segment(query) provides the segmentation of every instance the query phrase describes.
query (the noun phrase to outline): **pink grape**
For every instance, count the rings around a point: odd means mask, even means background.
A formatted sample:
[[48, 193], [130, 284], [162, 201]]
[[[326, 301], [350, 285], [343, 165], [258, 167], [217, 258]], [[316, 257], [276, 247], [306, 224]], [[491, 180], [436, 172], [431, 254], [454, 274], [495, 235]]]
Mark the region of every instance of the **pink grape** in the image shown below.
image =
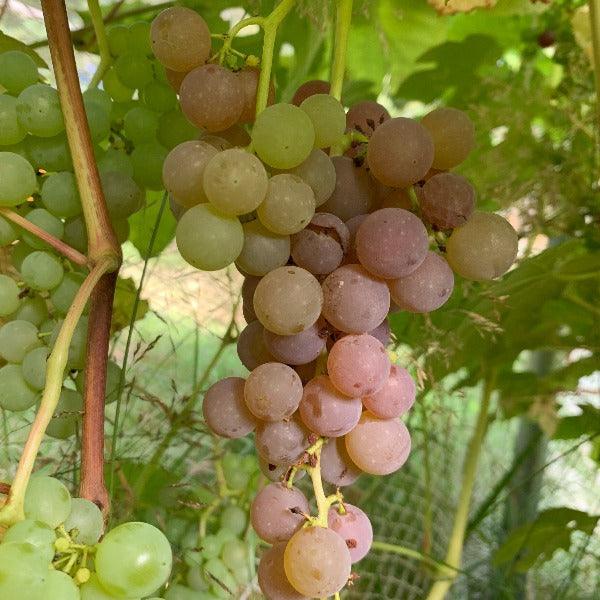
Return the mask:
[[344, 503], [342, 512], [336, 507], [330, 508], [328, 515], [328, 527], [340, 535], [343, 538], [349, 550], [352, 564], [356, 563], [367, 555], [371, 547], [373, 540], [373, 531], [371, 523], [367, 515], [359, 508], [351, 504]]
[[345, 223], [348, 229], [350, 236], [348, 250], [343, 264], [353, 264], [359, 262], [356, 253], [356, 234], [360, 226], [368, 216], [368, 214], [361, 214], [347, 220]]
[[295, 365], [294, 369], [298, 374], [302, 381], [304, 385], [309, 381], [315, 376], [316, 372], [316, 360], [306, 364], [300, 365]]
[[278, 360], [289, 365], [301, 365], [309, 363], [315, 360], [320, 354], [325, 347], [326, 339], [326, 333], [324, 333], [322, 324], [318, 321], [307, 329], [295, 335], [282, 336], [264, 329], [264, 337], [265, 345], [269, 352]]
[[[261, 457], [259, 457], [259, 467], [261, 471], [269, 481], [278, 482], [282, 480], [292, 466], [290, 465], [277, 465], [270, 463]], [[301, 479], [307, 472], [303, 470], [300, 470], [295, 473], [294, 481]]]
[[416, 393], [415, 384], [407, 370], [397, 365], [392, 365], [389, 377], [383, 387], [377, 392], [371, 395], [365, 396], [362, 400], [365, 407], [367, 409], [377, 417], [381, 419], [391, 419], [396, 418], [406, 413], [414, 404]]
[[386, 317], [379, 326], [369, 332], [369, 334], [378, 340], [386, 347], [390, 344], [391, 338], [391, 333], [389, 323]]
[[356, 481], [362, 472], [351, 460], [346, 448], [344, 437], [329, 439], [323, 447], [321, 453], [321, 471], [323, 480], [335, 486], [342, 487], [350, 485]]
[[300, 460], [309, 444], [307, 431], [297, 419], [293, 418], [288, 421], [270, 422], [259, 423], [256, 430], [255, 445], [260, 456], [272, 464], [294, 464]]
[[205, 394], [202, 408], [205, 422], [215, 434], [228, 438], [242, 438], [255, 429], [256, 421], [248, 410], [244, 401], [244, 379], [237, 377], [228, 377], [212, 385]]
[[284, 554], [286, 543], [276, 543], [264, 553], [260, 560], [257, 573], [259, 586], [266, 599], [267, 600], [309, 600], [304, 596], [294, 589], [287, 579], [284, 568]]
[[263, 335], [264, 329], [260, 322], [257, 320], [251, 322], [243, 329], [239, 335], [237, 343], [237, 352], [241, 362], [247, 369], [251, 371], [260, 365], [268, 362], [272, 362], [274, 358], [267, 349], [265, 345]]
[[242, 297], [242, 306], [244, 317], [247, 323], [257, 320], [253, 305], [253, 296], [257, 285], [261, 278], [250, 275], [246, 275], [243, 282], [241, 291]]

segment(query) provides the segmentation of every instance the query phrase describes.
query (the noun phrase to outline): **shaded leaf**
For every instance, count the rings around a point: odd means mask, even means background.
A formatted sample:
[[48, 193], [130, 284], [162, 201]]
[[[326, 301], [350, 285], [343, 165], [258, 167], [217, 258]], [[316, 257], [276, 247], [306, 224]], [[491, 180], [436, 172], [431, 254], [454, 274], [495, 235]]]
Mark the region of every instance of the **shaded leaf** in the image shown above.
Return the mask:
[[[117, 282], [113, 310], [112, 329], [113, 333], [129, 326], [133, 312], [133, 308], [137, 292], [137, 286], [131, 278], [119, 278]], [[147, 301], [141, 299], [137, 309], [136, 320], [141, 319], [147, 312], [149, 308]]]

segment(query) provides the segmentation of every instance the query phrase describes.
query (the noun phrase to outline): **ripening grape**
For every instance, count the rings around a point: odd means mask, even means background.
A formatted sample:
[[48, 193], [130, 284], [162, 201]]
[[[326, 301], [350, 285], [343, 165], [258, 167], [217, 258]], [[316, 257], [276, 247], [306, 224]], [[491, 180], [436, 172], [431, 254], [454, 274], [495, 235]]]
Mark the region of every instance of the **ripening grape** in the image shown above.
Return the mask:
[[456, 273], [467, 279], [478, 281], [490, 280], [502, 276], [510, 267], [516, 258], [518, 247], [518, 236], [510, 223], [499, 214], [476, 211], [465, 225], [456, 228], [446, 242], [447, 259], [449, 264]]
[[313, 191], [315, 198], [315, 205], [318, 207], [325, 203], [331, 196], [335, 188], [336, 182], [336, 171], [333, 160], [322, 150], [318, 148], [314, 148], [306, 159], [296, 167], [289, 170], [290, 173], [299, 177], [310, 186]]
[[[26, 219], [43, 230], [49, 233], [56, 238], [61, 239], [64, 233], [64, 224], [60, 219], [54, 216], [48, 211], [42, 208], [35, 208], [27, 214]], [[23, 241], [28, 244], [31, 248], [38, 249], [48, 248], [47, 244], [34, 234], [24, 230], [22, 237]]]
[[386, 121], [374, 131], [368, 145], [367, 159], [372, 175], [382, 183], [389, 186], [402, 188], [407, 187], [421, 180], [432, 166], [434, 154], [434, 146], [432, 138], [428, 130], [419, 123], [408, 118], [398, 117]]
[[20, 290], [15, 281], [6, 275], [0, 274], [0, 317], [5, 317], [16, 311], [19, 307], [20, 300], [19, 297]]
[[221, 212], [228, 215], [239, 215], [251, 212], [259, 206], [265, 197], [269, 183], [268, 177], [264, 167], [257, 157], [241, 148], [231, 148], [218, 153], [209, 160], [205, 167], [203, 177], [203, 187], [208, 200]]
[[77, 430], [77, 426], [81, 421], [81, 417], [83, 413], [83, 398], [79, 392], [71, 389], [63, 388], [60, 395], [59, 400], [54, 413], [46, 431], [48, 436], [58, 439], [66, 439], [75, 435]]
[[249, 275], [245, 275], [241, 290], [241, 294], [242, 300], [244, 317], [248, 323], [256, 320], [257, 318], [254, 312], [253, 301], [254, 292], [261, 278], [261, 277]]
[[322, 448], [320, 458], [321, 472], [323, 480], [338, 487], [342, 487], [350, 485], [356, 481], [362, 472], [352, 461], [349, 456], [345, 445], [345, 441], [343, 437], [329, 439]]
[[383, 387], [389, 376], [391, 365], [383, 344], [372, 336], [367, 334], [360, 335], [347, 335], [336, 342], [331, 349], [327, 361], [327, 369], [332, 383], [341, 393], [351, 397], [360, 397], [374, 393]]
[[[244, 106], [241, 114], [239, 118], [239, 123], [249, 123], [255, 120], [256, 112], [256, 105], [258, 85], [260, 70], [254, 67], [243, 67], [237, 74], [244, 99]], [[267, 105], [273, 104], [275, 97], [275, 90], [272, 82], [270, 81]]]
[[345, 130], [346, 124], [346, 117], [344, 108], [340, 101], [328, 94], [315, 94], [307, 98], [300, 104], [300, 108], [307, 114], [312, 122], [315, 133], [315, 140], [314, 145], [318, 148], [327, 148], [339, 142]]
[[263, 225], [275, 233], [282, 235], [287, 235], [295, 233], [303, 229], [309, 223], [315, 212], [315, 199], [311, 187], [295, 175], [284, 173], [269, 178], [266, 196], [257, 211], [258, 216]]
[[341, 536], [349, 550], [352, 564], [356, 563], [367, 555], [371, 547], [373, 540], [373, 531], [371, 523], [368, 517], [360, 508], [348, 503], [343, 503], [343, 509], [335, 507], [329, 508], [328, 519], [328, 524], [329, 528]]
[[211, 46], [211, 37], [209, 28], [203, 18], [196, 12], [180, 5], [163, 10], [152, 22], [151, 29], [151, 38], [152, 50], [157, 59], [168, 69], [179, 72], [186, 72], [206, 62], [209, 57]]
[[20, 320], [14, 320], [6, 323], [0, 327], [0, 356], [8, 362], [16, 363], [20, 363], [27, 352], [41, 343], [38, 337], [38, 331], [37, 327], [28, 321]]
[[316, 94], [329, 94], [330, 90], [330, 83], [322, 80], [310, 80], [299, 86], [294, 95], [291, 103], [298, 106], [307, 98]]
[[228, 148], [218, 148], [224, 150], [234, 147], [244, 148], [250, 145], [251, 141], [251, 137], [244, 127], [239, 124], [234, 124], [234, 125], [225, 130], [219, 132], [218, 136], [207, 134], [201, 136], [201, 139], [209, 138], [213, 137], [213, 142], [208, 143], [215, 143], [215, 147], [217, 147], [217, 137], [220, 144], [228, 144]]
[[136, 106], [126, 113], [124, 119], [124, 133], [126, 137], [136, 144], [151, 141], [155, 138], [159, 123], [158, 114], [147, 108], [140, 106]]
[[391, 332], [389, 323], [386, 317], [379, 326], [367, 333], [373, 337], [378, 340], [386, 347], [390, 344], [391, 338]]
[[319, 598], [331, 596], [340, 591], [346, 584], [351, 572], [351, 560], [349, 551], [343, 539], [336, 533], [330, 529], [314, 526], [299, 530], [290, 540], [286, 547], [284, 555], [284, 564], [286, 576], [294, 588], [301, 593], [311, 598]]
[[285, 543], [278, 543], [266, 550], [260, 560], [258, 568], [258, 582], [261, 590], [267, 600], [307, 600], [307, 598], [295, 590], [289, 582], [286, 576], [284, 566], [284, 561]]
[[196, 68], [187, 74], [181, 85], [179, 92], [181, 108], [186, 117], [196, 126], [212, 132], [222, 131], [230, 127], [238, 121], [244, 106], [244, 98], [240, 82], [235, 73], [219, 65], [207, 64]]
[[244, 400], [244, 379], [237, 377], [229, 377], [219, 381], [210, 387], [205, 394], [202, 408], [205, 422], [214, 432], [223, 437], [232, 438], [244, 437], [256, 428], [256, 421], [248, 409]]
[[380, 104], [374, 101], [367, 100], [359, 102], [350, 107], [346, 115], [346, 128], [350, 130], [355, 130], [370, 138], [372, 134], [377, 127], [390, 119], [389, 112]]
[[24, 356], [21, 364], [22, 374], [24, 379], [29, 386], [36, 390], [43, 390], [46, 378], [46, 364], [49, 351], [47, 347], [43, 346], [39, 346], [29, 350]]
[[414, 271], [424, 260], [427, 254], [429, 243], [427, 231], [420, 219], [410, 212], [399, 208], [387, 208], [376, 211], [367, 217], [357, 230], [355, 242], [356, 252], [360, 262], [369, 272], [376, 276], [388, 279], [402, 277]]
[[390, 419], [384, 420], [376, 417], [366, 410], [362, 415], [359, 422], [355, 428], [345, 436], [346, 448], [351, 459], [361, 470], [373, 475], [386, 475], [394, 472], [400, 468], [406, 461], [410, 452], [411, 444], [410, 434], [403, 422], [398, 419]]
[[293, 369], [287, 365], [275, 362], [270, 362], [259, 366], [251, 372], [245, 383], [244, 390], [244, 397], [247, 407], [254, 416], [263, 421], [279, 421], [290, 418], [296, 411], [302, 398], [302, 383], [299, 377]]
[[407, 370], [397, 365], [392, 365], [389, 377], [383, 387], [375, 393], [362, 398], [365, 408], [378, 418], [383, 419], [392, 419], [404, 415], [414, 404], [416, 391], [414, 382]]
[[429, 131], [434, 143], [435, 153], [432, 166], [437, 169], [446, 170], [457, 166], [465, 160], [475, 145], [475, 131], [473, 122], [465, 112], [451, 107], [440, 107], [424, 116], [420, 123]]
[[64, 171], [72, 168], [72, 162], [71, 155], [66, 136], [63, 132], [50, 138], [41, 138], [32, 136], [28, 136], [24, 141], [27, 155], [32, 165], [37, 169], [44, 169], [47, 171]]
[[51, 137], [55, 136], [64, 130], [64, 122], [57, 90], [46, 84], [35, 83], [22, 91], [18, 96], [17, 111], [19, 122], [31, 135], [42, 137]]
[[76, 181], [73, 173], [66, 171], [53, 173], [43, 180], [44, 181], [41, 192], [41, 201], [49, 212], [57, 217], [66, 218], [75, 216], [81, 213], [81, 203]]
[[149, 524], [138, 522], [129, 522], [118, 526], [108, 532], [98, 546], [95, 558], [95, 566], [99, 581], [109, 592], [123, 596], [146, 596], [154, 592], [165, 583], [170, 574], [172, 565], [172, 552], [168, 541], [161, 531]]
[[42, 522], [29, 519], [24, 519], [11, 526], [5, 533], [2, 542], [4, 544], [11, 542], [25, 542], [34, 546], [37, 552], [45, 558], [46, 562], [51, 563], [55, 553], [54, 543], [56, 539], [56, 533], [51, 527]]
[[315, 323], [319, 317], [323, 303], [323, 293], [317, 279], [307, 271], [301, 268], [292, 266], [286, 266], [274, 270], [264, 276], [258, 284], [254, 296], [254, 309], [259, 320], [266, 329], [280, 335], [292, 335], [305, 330]]
[[30, 163], [24, 158], [17, 154], [10, 152], [0, 152], [0, 206], [14, 206], [21, 203], [37, 190], [37, 183], [35, 173]]
[[6, 94], [0, 95], [0, 145], [8, 145], [17, 144], [25, 138], [27, 132], [17, 119], [17, 99]]
[[425, 259], [416, 270], [406, 276], [390, 281], [389, 285], [391, 296], [394, 302], [402, 309], [418, 313], [427, 313], [437, 309], [447, 301], [452, 293], [454, 285], [454, 275], [445, 259], [441, 256], [433, 252], [428, 252]]
[[36, 83], [39, 77], [37, 67], [33, 59], [27, 54], [20, 51], [13, 50], [3, 52], [0, 56], [0, 85], [4, 87], [7, 93], [13, 95], [17, 95], [26, 88]]
[[370, 212], [373, 206], [373, 186], [368, 171], [361, 167], [356, 166], [350, 158], [343, 156], [333, 156], [332, 160], [336, 173], [336, 181], [334, 190], [329, 199], [319, 207], [321, 211], [333, 214], [338, 217], [344, 222], [356, 216]]
[[262, 276], [277, 268], [287, 264], [290, 254], [290, 237], [275, 234], [267, 229], [256, 219], [243, 224], [244, 236], [244, 245], [240, 254], [236, 260], [236, 266], [245, 273], [257, 276]]
[[294, 464], [300, 459], [309, 445], [308, 440], [308, 432], [295, 417], [287, 421], [271, 422], [262, 422], [257, 425], [255, 442], [257, 450], [260, 456], [271, 464]]
[[291, 169], [299, 165], [308, 158], [313, 148], [315, 139], [315, 133], [313, 125], [307, 114], [299, 108], [291, 104], [279, 103], [268, 107], [258, 115], [254, 124], [251, 135], [254, 149], [260, 158], [268, 165], [277, 169]]
[[105, 200], [109, 214], [112, 219], [125, 219], [140, 209], [143, 204], [144, 198], [144, 193], [132, 178], [122, 172], [102, 172], [100, 177]]
[[81, 544], [92, 545], [97, 543], [101, 536], [104, 529], [104, 522], [102, 513], [96, 504], [83, 498], [72, 498], [71, 511], [64, 524], [65, 530], [70, 533], [77, 543]]
[[247, 325], [241, 332], [238, 338], [237, 345], [237, 352], [241, 362], [247, 369], [251, 371], [260, 365], [268, 362], [272, 362], [274, 358], [267, 348], [263, 336], [264, 328], [259, 320], [254, 320]]
[[177, 246], [182, 257], [195, 268], [206, 271], [214, 271], [224, 268], [234, 262], [242, 251], [244, 240], [243, 228], [237, 218], [228, 217], [217, 212], [211, 204], [203, 203], [192, 207], [184, 213], [177, 224], [176, 233]]
[[53, 255], [43, 251], [36, 251], [30, 253], [23, 261], [21, 268], [21, 275], [24, 281], [32, 288], [36, 290], [50, 290], [59, 285], [62, 280], [64, 274], [64, 270], [60, 261]]
[[287, 541], [299, 530], [306, 521], [304, 516], [310, 513], [308, 501], [303, 493], [295, 487], [290, 487], [282, 483], [271, 483], [261, 490], [254, 499], [252, 503], [250, 516], [252, 525], [259, 537], [265, 541], [272, 543]]
[[24, 505], [25, 517], [29, 519], [40, 521], [55, 529], [66, 520], [71, 510], [71, 496], [67, 488], [57, 479], [42, 475], [33, 475], [30, 479], [25, 496]]
[[322, 324], [318, 321], [305, 330], [297, 334], [291, 335], [279, 335], [265, 329], [263, 334], [266, 347], [275, 358], [283, 363], [291, 365], [303, 365], [314, 361], [321, 353], [325, 347], [326, 334], [323, 330]]
[[366, 333], [377, 327], [387, 315], [390, 304], [389, 289], [385, 283], [371, 275], [359, 265], [352, 264], [340, 267], [330, 274], [322, 284], [323, 294], [323, 316], [336, 328], [346, 333]]
[[438, 173], [426, 181], [422, 188], [418, 189], [418, 195], [423, 217], [428, 222], [441, 229], [450, 229], [465, 224], [472, 215], [475, 204], [475, 191], [472, 185], [463, 177], [454, 173]]
[[325, 437], [339, 437], [344, 435], [358, 423], [362, 409], [362, 404], [359, 398], [351, 398], [339, 392], [332, 384], [328, 376], [320, 375], [308, 382], [305, 387], [299, 410], [302, 421], [312, 432]]
[[157, 142], [153, 141], [138, 145], [133, 151], [130, 157], [133, 168], [135, 181], [140, 187], [155, 190], [163, 190], [162, 175], [162, 167], [168, 152], [167, 148]]
[[[259, 456], [259, 466], [260, 470], [270, 481], [275, 482], [281, 481], [289, 470], [292, 465], [276, 465], [271, 463]], [[295, 474], [294, 482], [305, 476], [306, 472], [307, 471], [301, 470]]]
[[186, 71], [176, 71], [166, 68], [165, 67], [165, 72], [166, 78], [171, 88], [177, 93], [178, 93], [184, 78], [186, 77], [187, 73]]

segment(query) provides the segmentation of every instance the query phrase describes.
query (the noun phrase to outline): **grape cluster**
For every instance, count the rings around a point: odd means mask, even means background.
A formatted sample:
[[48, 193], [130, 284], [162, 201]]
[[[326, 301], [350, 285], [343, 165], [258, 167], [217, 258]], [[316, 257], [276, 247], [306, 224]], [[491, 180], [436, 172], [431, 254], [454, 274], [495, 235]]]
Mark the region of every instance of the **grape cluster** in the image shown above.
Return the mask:
[[82, 498], [72, 498], [67, 488], [57, 479], [42, 475], [35, 475], [30, 480], [25, 499], [25, 518], [6, 530], [0, 546], [0, 597], [8, 599], [25, 598], [30, 600], [110, 600], [147, 597], [163, 586], [170, 574], [172, 565], [172, 553], [170, 545], [164, 534], [150, 524], [139, 522], [128, 522], [111, 529], [100, 539], [104, 531], [103, 515], [95, 504]]

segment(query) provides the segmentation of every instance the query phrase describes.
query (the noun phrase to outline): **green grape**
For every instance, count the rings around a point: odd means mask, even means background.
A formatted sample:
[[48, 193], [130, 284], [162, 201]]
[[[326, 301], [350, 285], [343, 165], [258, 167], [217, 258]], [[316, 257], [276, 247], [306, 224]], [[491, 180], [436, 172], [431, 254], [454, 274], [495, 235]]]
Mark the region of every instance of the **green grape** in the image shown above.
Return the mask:
[[248, 520], [246, 511], [239, 507], [234, 505], [229, 505], [222, 512], [220, 521], [222, 529], [228, 530], [240, 537], [246, 529]]
[[206, 271], [214, 271], [224, 268], [234, 262], [241, 252], [244, 241], [243, 229], [238, 219], [219, 214], [209, 203], [195, 205], [184, 213], [177, 224], [176, 233], [176, 240], [179, 251], [183, 258], [194, 267]]
[[[121, 384], [122, 370], [120, 366], [112, 360], [108, 360], [107, 365], [105, 403], [109, 404], [117, 400]], [[83, 394], [85, 383], [85, 371], [81, 370], [78, 374], [75, 380], [76, 386], [79, 391]]]
[[102, 586], [114, 594], [125, 596], [146, 596], [154, 592], [165, 583], [170, 574], [172, 565], [172, 552], [168, 541], [161, 531], [149, 524], [140, 522], [131, 522], [120, 525], [108, 532], [98, 546], [95, 558], [96, 573]]
[[233, 453], [226, 453], [222, 460], [222, 465], [225, 478], [227, 484], [231, 489], [236, 490], [245, 489], [249, 482], [250, 477], [246, 470], [241, 467], [241, 456]]
[[123, 122], [124, 117], [127, 112], [138, 105], [138, 102], [130, 99], [126, 101], [120, 102], [115, 101], [112, 106], [111, 113], [111, 121], [116, 127], [118, 129], [122, 128]]
[[50, 172], [65, 171], [72, 169], [72, 162], [71, 155], [66, 136], [62, 133], [50, 138], [44, 138], [29, 136], [25, 139], [25, 146], [28, 157], [35, 169], [43, 169]]
[[37, 189], [36, 175], [30, 163], [24, 158], [17, 154], [9, 152], [0, 152], [0, 206], [15, 206], [21, 203], [34, 193]]
[[162, 165], [169, 151], [157, 142], [148, 142], [140, 145], [136, 147], [131, 155], [131, 159], [134, 171], [134, 180], [141, 186], [153, 190], [159, 190], [163, 189], [162, 178]]
[[158, 141], [169, 150], [186, 141], [198, 138], [200, 132], [185, 116], [180, 110], [173, 110], [163, 114], [159, 119], [159, 125], [157, 133]]
[[82, 217], [77, 217], [66, 220], [65, 225], [63, 239], [68, 245], [85, 254], [87, 250], [87, 235], [85, 223]]
[[156, 134], [158, 127], [158, 115], [150, 109], [139, 106], [132, 109], [125, 114], [124, 121], [124, 135], [137, 145], [144, 142], [149, 142], [155, 139]]
[[197, 591], [191, 589], [184, 586], [180, 584], [175, 584], [170, 586], [165, 595], [165, 600], [207, 600], [211, 597], [205, 595], [199, 596]]
[[0, 598], [8, 600], [47, 600], [45, 593], [46, 577], [49, 572], [48, 563], [45, 559], [43, 553], [31, 544], [24, 542], [7, 542], [0, 545]]
[[[103, 588], [96, 574], [92, 573], [89, 581], [82, 585], [80, 589], [81, 600], [122, 600], [123, 596], [115, 596]], [[138, 598], [132, 598], [128, 595], [128, 600], [141, 600]]]
[[52, 600], [80, 600], [80, 596], [78, 588], [71, 576], [61, 571], [55, 570], [50, 570], [45, 578], [45, 592], [48, 598], [52, 598]]
[[229, 540], [234, 539], [238, 536], [229, 529], [221, 528], [215, 535], [218, 541], [219, 545], [219, 554], [224, 543]]
[[224, 543], [221, 554], [221, 558], [224, 564], [233, 572], [246, 566], [248, 561], [248, 549], [245, 543], [239, 539], [233, 539]]
[[202, 571], [201, 567], [195, 566], [189, 568], [187, 573], [186, 580], [187, 585], [191, 588], [196, 591], [204, 592], [208, 591], [209, 587], [208, 583]]
[[150, 109], [157, 112], [162, 113], [172, 110], [177, 106], [177, 97], [175, 91], [167, 84], [154, 80], [144, 87], [142, 94], [142, 99], [146, 106]]
[[51, 345], [52, 336], [55, 328], [57, 324], [56, 320], [48, 318], [39, 326], [40, 335], [45, 341], [47, 346]]
[[26, 518], [40, 521], [48, 525], [54, 529], [66, 521], [71, 509], [71, 496], [65, 485], [57, 479], [48, 476], [40, 475], [33, 475], [30, 479], [25, 495], [24, 506], [24, 510]]
[[133, 166], [129, 157], [125, 151], [113, 148], [109, 148], [102, 155], [97, 162], [98, 168], [100, 172], [109, 172], [111, 171], [123, 173], [133, 178]]
[[18, 96], [17, 111], [19, 122], [30, 134], [42, 137], [51, 137], [55, 136], [64, 130], [64, 122], [58, 92], [49, 85], [36, 83], [23, 90]]
[[[200, 554], [201, 558], [207, 559], [211, 558], [218, 557], [221, 551], [222, 545], [222, 541], [214, 535], [207, 535], [202, 539], [200, 544], [201, 548], [201, 552]], [[199, 564], [197, 561], [191, 564]]]
[[36, 83], [39, 77], [37, 67], [33, 59], [28, 55], [19, 51], [10, 51], [0, 54], [0, 85], [4, 87], [8, 93], [16, 95], [26, 88]]
[[19, 297], [20, 290], [15, 281], [11, 278], [5, 275], [0, 274], [0, 317], [6, 317], [17, 310], [20, 302]]
[[114, 172], [109, 172], [101, 173], [101, 183], [109, 214], [112, 219], [121, 219], [126, 218], [140, 209], [143, 203], [144, 195], [142, 191], [131, 177], [123, 173]]
[[131, 35], [128, 27], [120, 24], [109, 27], [107, 34], [107, 39], [110, 51], [113, 56], [118, 56], [127, 52], [131, 47]]
[[0, 327], [0, 356], [8, 362], [16, 363], [20, 363], [27, 352], [40, 344], [37, 327], [28, 321], [17, 320], [6, 323]]
[[147, 55], [151, 55], [152, 51], [150, 37], [150, 31], [151, 27], [150, 23], [143, 21], [138, 21], [128, 26], [129, 33], [130, 47], [136, 49], [136, 51]]
[[0, 145], [10, 145], [19, 143], [24, 139], [27, 133], [18, 120], [17, 115], [17, 99], [6, 94], [0, 95]]
[[33, 251], [23, 261], [21, 268], [21, 275], [26, 284], [36, 290], [50, 290], [59, 285], [62, 280], [64, 274], [64, 270], [60, 260], [50, 253], [42, 251]]
[[23, 378], [29, 386], [35, 390], [41, 391], [45, 387], [47, 359], [49, 352], [48, 348], [44, 346], [40, 346], [32, 349], [27, 352], [24, 357], [21, 366]]
[[63, 388], [60, 395], [55, 411], [46, 431], [48, 436], [58, 439], [66, 439], [75, 435], [77, 429], [77, 425], [81, 420], [81, 416], [83, 409], [83, 399], [80, 393], [71, 389]]
[[0, 368], [0, 407], [6, 410], [16, 412], [23, 411], [31, 407], [37, 402], [39, 395], [35, 390], [28, 386], [22, 374], [21, 366], [16, 364], [8, 364]]
[[[70, 369], [75, 369], [79, 370], [84, 368], [85, 364], [86, 348], [88, 321], [86, 317], [82, 317], [76, 326], [73, 335], [69, 349], [67, 364]], [[63, 322], [59, 320], [55, 325], [50, 337], [49, 346], [53, 347]]]
[[30, 544], [36, 548], [38, 552], [42, 555], [47, 563], [51, 562], [55, 553], [54, 543], [56, 539], [56, 535], [53, 529], [43, 522], [29, 519], [25, 519], [17, 523], [8, 529], [4, 535], [2, 543], [15, 542], [25, 542]]
[[125, 102], [130, 100], [133, 94], [133, 90], [122, 83], [117, 74], [115, 67], [110, 67], [104, 75], [103, 82], [104, 90], [112, 97], [115, 102], [120, 103]]
[[270, 166], [279, 169], [290, 169], [296, 167], [306, 159], [312, 151], [315, 139], [315, 133], [313, 125], [307, 114], [296, 106], [281, 103], [272, 105], [268, 107], [257, 116], [252, 131], [252, 140], [255, 151], [262, 160]]
[[235, 595], [237, 587], [237, 583], [232, 575], [225, 565], [220, 559], [212, 558], [205, 563], [204, 570], [207, 576], [211, 578], [211, 584], [210, 589], [217, 597], [221, 598], [228, 599]]
[[96, 102], [87, 102], [85, 105], [85, 110], [91, 135], [92, 141], [97, 143], [105, 139], [109, 136], [111, 119], [110, 121], [111, 111], [106, 109], [102, 105]]
[[94, 88], [88, 88], [83, 94], [84, 103], [86, 106], [90, 103], [94, 103], [99, 104], [103, 108], [105, 112], [110, 113], [112, 109], [112, 100], [108, 92], [102, 89], [96, 87]]
[[241, 465], [243, 470], [250, 475], [258, 473], [259, 467], [256, 459], [254, 455], [246, 455], [241, 458]]
[[339, 142], [346, 128], [346, 117], [344, 107], [339, 101], [329, 94], [316, 94], [307, 98], [300, 104], [300, 108], [308, 115], [313, 124], [315, 135], [315, 140], [314, 145], [319, 148], [326, 148]]
[[66, 171], [54, 173], [44, 179], [41, 192], [41, 201], [50, 213], [57, 217], [66, 218], [75, 216], [81, 213], [82, 209], [77, 183], [73, 173]]
[[136, 50], [128, 52], [117, 57], [114, 66], [117, 75], [121, 83], [130, 88], [136, 89], [141, 89], [153, 80], [153, 70], [151, 61]]
[[11, 247], [12, 252], [11, 257], [13, 265], [18, 271], [21, 271], [23, 261], [33, 250], [28, 245], [21, 241], [19, 243]]
[[23, 300], [17, 310], [12, 317], [14, 319], [24, 320], [33, 323], [36, 327], [40, 327], [44, 321], [48, 318], [48, 308], [43, 297], [37, 295]]
[[61, 283], [50, 293], [50, 300], [53, 306], [59, 314], [66, 315], [66, 314], [74, 299], [76, 294], [85, 278], [83, 274], [74, 272], [65, 274]]
[[[71, 506], [71, 512], [64, 525], [66, 530], [70, 533], [77, 543], [89, 545], [96, 544], [100, 538], [104, 529], [103, 515], [97, 505], [90, 501], [82, 498], [73, 498]], [[76, 535], [72, 532], [76, 529]]]
[[10, 245], [19, 238], [15, 229], [11, 223], [2, 217], [0, 217], [0, 247], [4, 247]]
[[195, 550], [186, 549], [183, 555], [183, 559], [186, 564], [191, 568], [196, 567], [202, 563], [205, 557], [202, 552]]
[[[28, 213], [26, 219], [57, 238], [62, 239], [64, 232], [64, 225], [62, 221], [43, 208], [35, 208]], [[22, 238], [24, 242], [34, 249], [41, 249], [48, 248], [48, 244], [32, 233], [24, 230]]]

